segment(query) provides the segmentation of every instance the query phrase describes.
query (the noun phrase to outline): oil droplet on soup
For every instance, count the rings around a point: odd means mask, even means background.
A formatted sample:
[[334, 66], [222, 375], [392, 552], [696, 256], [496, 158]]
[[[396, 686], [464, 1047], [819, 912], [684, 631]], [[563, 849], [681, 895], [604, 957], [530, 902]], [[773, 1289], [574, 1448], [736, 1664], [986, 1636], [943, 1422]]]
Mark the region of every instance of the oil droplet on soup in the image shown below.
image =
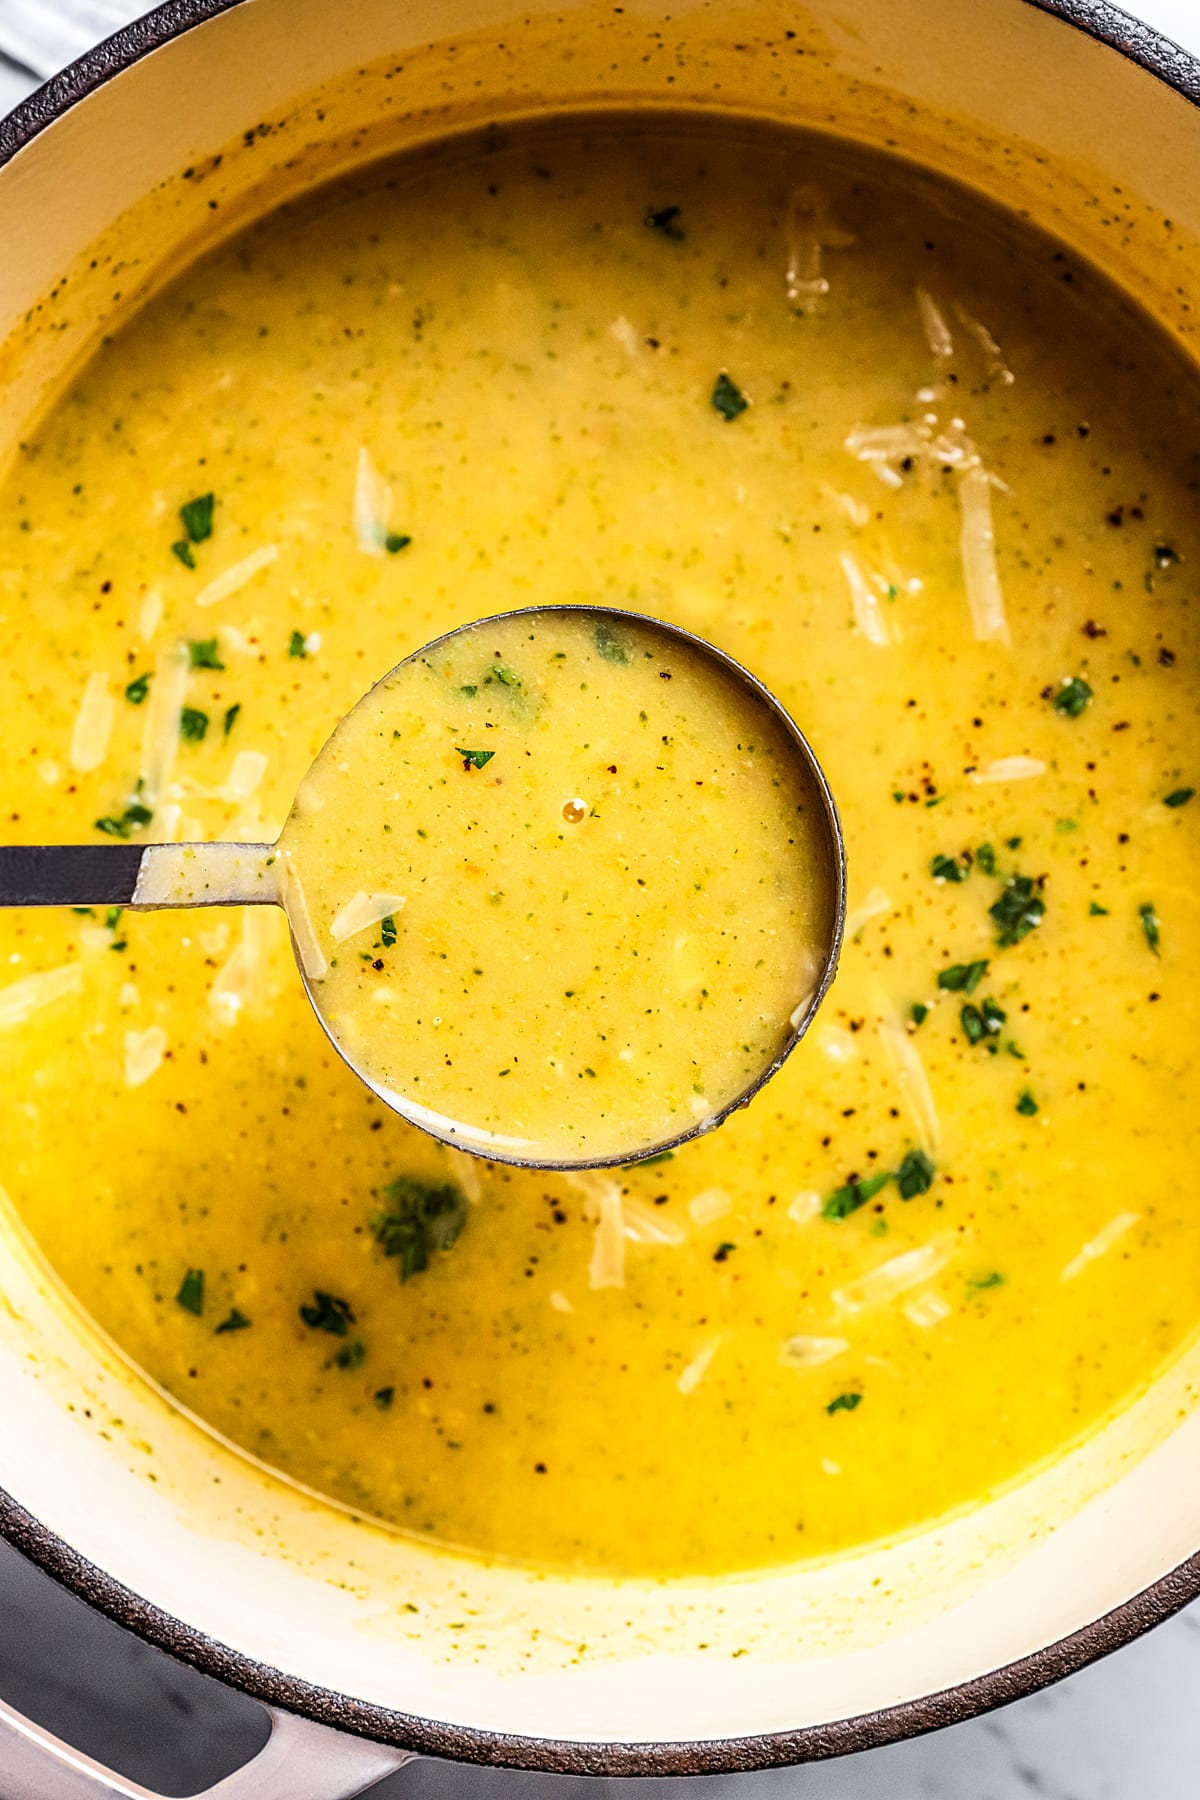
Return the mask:
[[632, 1155], [689, 1131], [739, 1097], [780, 1054], [819, 978], [832, 927], [833, 900], [820, 804], [788, 733], [766, 704], [706, 654], [637, 621], [551, 611], [474, 626], [400, 667], [349, 714], [303, 783], [281, 844], [329, 966], [310, 991], [324, 1019], [357, 1068], [417, 1121], [458, 1142], [540, 1160]]
[[[1110, 1416], [1194, 1336], [1200, 1299], [1195, 971], [1200, 965], [1197, 375], [1088, 264], [947, 185], [814, 138], [599, 120], [364, 176], [269, 218], [197, 264], [102, 348], [18, 454], [0, 504], [0, 778], [17, 840], [273, 837], [314, 755], [375, 674], [464, 621], [543, 601], [606, 603], [684, 624], [754, 669], [805, 729], [838, 797], [850, 865], [848, 933], [836, 983], [806, 1039], [745, 1112], [671, 1157], [576, 1178], [495, 1166], [441, 1147], [387, 1110], [340, 1062], [301, 992], [281, 915], [0, 915], [0, 1181], [63, 1279], [132, 1359], [222, 1433], [295, 1478], [412, 1533], [538, 1564], [673, 1574], [784, 1565], [913, 1528], [1009, 1483]], [[545, 787], [556, 858], [585, 854], [593, 821], [556, 818], [566, 802], [611, 812], [605, 767]], [[417, 900], [369, 940], [389, 974]], [[488, 769], [450, 769], [484, 799]]]

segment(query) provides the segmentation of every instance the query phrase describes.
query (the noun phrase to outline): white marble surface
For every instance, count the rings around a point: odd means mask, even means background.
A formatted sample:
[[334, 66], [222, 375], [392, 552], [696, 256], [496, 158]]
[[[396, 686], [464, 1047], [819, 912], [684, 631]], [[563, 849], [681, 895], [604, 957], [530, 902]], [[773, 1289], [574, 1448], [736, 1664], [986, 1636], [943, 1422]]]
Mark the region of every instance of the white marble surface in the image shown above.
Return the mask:
[[[833, 1763], [770, 1774], [684, 1782], [581, 1782], [416, 1763], [374, 1791], [384, 1800], [569, 1800], [571, 1794], [706, 1800], [1166, 1800], [1196, 1800], [1200, 1793], [1200, 1610], [1199, 1606], [1072, 1680], [998, 1713], [920, 1740]], [[163, 1793], [193, 1793], [240, 1763], [261, 1740], [261, 1713], [95, 1617], [0, 1543], [0, 1693], [88, 1752]], [[43, 75], [105, 28], [143, 9], [119, 0], [0, 0], [0, 112], [32, 87], [30, 68]], [[1200, 51], [1200, 0], [1141, 0], [1134, 10], [1176, 40]]]

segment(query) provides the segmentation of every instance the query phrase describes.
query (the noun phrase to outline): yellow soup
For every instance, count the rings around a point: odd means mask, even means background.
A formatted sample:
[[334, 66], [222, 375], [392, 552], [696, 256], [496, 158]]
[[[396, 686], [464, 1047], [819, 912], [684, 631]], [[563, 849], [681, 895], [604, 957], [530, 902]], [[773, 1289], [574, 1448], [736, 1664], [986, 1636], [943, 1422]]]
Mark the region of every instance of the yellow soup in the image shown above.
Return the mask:
[[521, 1160], [562, 1161], [634, 1155], [690, 1132], [738, 1099], [780, 1055], [813, 994], [832, 934], [835, 896], [822, 807], [793, 738], [759, 695], [704, 651], [630, 618], [544, 610], [489, 622], [458, 633], [401, 666], [352, 711], [302, 785], [280, 848], [313, 934], [308, 969], [315, 1004], [356, 1067], [409, 1117], [445, 1138]]
[[[758, 1567], [836, 1552], [972, 1503], [1061, 1449], [1138, 1391], [1195, 1331], [1200, 1303], [1200, 1213], [1194, 1203], [1200, 860], [1197, 384], [1125, 302], [1068, 252], [922, 176], [816, 142], [647, 120], [570, 125], [376, 173], [278, 214], [206, 257], [103, 347], [22, 450], [0, 505], [0, 772], [12, 842], [125, 835], [271, 840], [319, 746], [379, 672], [455, 625], [530, 603], [592, 601], [661, 615], [713, 640], [762, 677], [806, 729], [841, 806], [851, 875], [846, 950], [823, 1012], [779, 1075], [722, 1129], [640, 1168], [572, 1178], [481, 1164], [400, 1121], [341, 1064], [304, 999], [278, 912], [0, 917], [0, 1181], [65, 1282], [146, 1372], [224, 1434], [300, 1481], [408, 1531], [541, 1564], [672, 1573]], [[509, 990], [532, 1016], [554, 971], [550, 954]]]

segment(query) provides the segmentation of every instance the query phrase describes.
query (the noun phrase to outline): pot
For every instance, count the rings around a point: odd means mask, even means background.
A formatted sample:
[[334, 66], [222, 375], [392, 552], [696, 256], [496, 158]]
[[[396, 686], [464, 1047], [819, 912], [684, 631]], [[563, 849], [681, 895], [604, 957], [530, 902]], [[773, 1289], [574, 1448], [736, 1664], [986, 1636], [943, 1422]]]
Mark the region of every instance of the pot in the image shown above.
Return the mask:
[[[909, 1538], [820, 1566], [712, 1582], [607, 1582], [481, 1564], [390, 1535], [278, 1479], [208, 1433], [134, 1373], [61, 1292], [11, 1218], [0, 1231], [0, 1530], [26, 1555], [123, 1626], [271, 1707], [274, 1732], [264, 1752], [211, 1795], [339, 1800], [419, 1753], [551, 1771], [616, 1775], [747, 1770], [863, 1749], [968, 1717], [1060, 1678], [1153, 1625], [1200, 1592], [1195, 1494], [1200, 1491], [1200, 1343], [1100, 1432], [989, 1502]], [[10, 444], [98, 333], [176, 268], [201, 236], [240, 224], [267, 203], [373, 155], [541, 110], [656, 105], [807, 124], [901, 152], [1027, 213], [1102, 266], [1196, 354], [1200, 324], [1186, 297], [1200, 291], [1200, 64], [1098, 0], [815, 0], [636, 0], [636, 4], [492, 0], [172, 0], [55, 79], [0, 126], [0, 444]], [[0, 1708], [0, 1759], [6, 1800], [144, 1793]]]

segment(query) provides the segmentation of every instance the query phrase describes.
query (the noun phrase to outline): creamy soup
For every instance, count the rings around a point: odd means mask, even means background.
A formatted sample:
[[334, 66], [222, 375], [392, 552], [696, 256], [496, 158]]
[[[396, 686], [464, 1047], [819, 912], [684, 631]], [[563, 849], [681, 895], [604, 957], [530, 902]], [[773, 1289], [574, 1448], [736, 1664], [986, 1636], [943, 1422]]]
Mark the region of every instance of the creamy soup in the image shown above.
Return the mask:
[[98, 352], [18, 455], [0, 506], [0, 769], [10, 840], [273, 838], [319, 745], [379, 672], [458, 623], [530, 603], [594, 601], [661, 615], [712, 639], [765, 679], [809, 733], [842, 809], [851, 878], [846, 950], [821, 1016], [778, 1076], [722, 1129], [652, 1163], [574, 1178], [481, 1164], [400, 1121], [341, 1064], [303, 998], [279, 913], [0, 916], [0, 1182], [64, 1281], [135, 1362], [212, 1427], [295, 1479], [411, 1533], [536, 1563], [671, 1574], [760, 1567], [838, 1552], [975, 1502], [1096, 1426], [1174, 1355], [1197, 1327], [1195, 968], [1199, 962], [1196, 380], [1086, 265], [947, 187], [816, 141], [614, 120], [548, 130], [374, 173], [283, 211], [202, 260]]
[[823, 807], [791, 733], [760, 695], [701, 648], [621, 615], [540, 611], [465, 629], [401, 666], [350, 713], [302, 785], [281, 843], [291, 909], [302, 896], [301, 948], [315, 1005], [356, 1067], [408, 1116], [449, 1140], [539, 1162], [631, 1156], [693, 1131], [737, 1100], [780, 1055], [808, 1007], [833, 938], [836, 893]]

